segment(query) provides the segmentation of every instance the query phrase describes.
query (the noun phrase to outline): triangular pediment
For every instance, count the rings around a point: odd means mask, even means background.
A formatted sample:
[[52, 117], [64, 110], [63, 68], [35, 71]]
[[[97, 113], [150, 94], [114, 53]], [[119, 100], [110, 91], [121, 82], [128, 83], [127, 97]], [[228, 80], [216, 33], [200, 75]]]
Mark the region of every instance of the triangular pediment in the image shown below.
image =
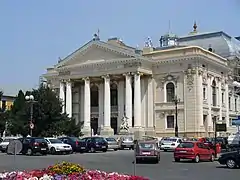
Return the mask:
[[70, 65], [81, 64], [95, 63], [103, 61], [110, 60], [125, 58], [131, 58], [139, 56], [138, 54], [133, 53], [133, 51], [128, 50], [124, 48], [119, 47], [100, 41], [90, 41], [90, 42], [86, 44], [70, 55], [57, 64], [56, 67], [61, 67]]

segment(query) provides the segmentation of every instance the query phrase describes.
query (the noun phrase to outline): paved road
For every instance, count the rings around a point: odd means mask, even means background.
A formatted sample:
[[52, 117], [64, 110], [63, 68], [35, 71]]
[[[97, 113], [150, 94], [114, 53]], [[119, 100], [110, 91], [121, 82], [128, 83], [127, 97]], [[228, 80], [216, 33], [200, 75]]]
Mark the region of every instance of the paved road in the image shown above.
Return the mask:
[[[21, 170], [29, 170], [39, 168], [43, 168], [58, 162], [64, 161], [68, 161], [81, 164], [87, 168], [92, 169], [98, 169], [103, 170], [109, 172], [117, 171], [122, 173], [133, 174], [134, 167], [132, 163], [133, 159], [133, 151], [124, 150], [126, 151], [109, 152], [105, 153], [85, 154], [60, 155], [36, 156], [21, 156], [23, 155], [16, 156], [15, 163], [14, 162], [14, 156], [9, 156], [4, 154], [0, 154], [0, 171], [8, 170], [7, 171], [16, 169]], [[186, 162], [176, 163], [172, 161], [172, 152], [162, 152], [161, 157], [161, 162], [158, 164], [137, 164], [136, 173], [143, 176], [150, 177], [151, 180], [192, 180], [190, 179], [199, 180], [204, 180], [208, 179], [215, 180], [235, 180], [240, 174], [240, 169], [232, 170], [222, 167], [216, 162], [202, 162], [197, 164], [190, 162]]]

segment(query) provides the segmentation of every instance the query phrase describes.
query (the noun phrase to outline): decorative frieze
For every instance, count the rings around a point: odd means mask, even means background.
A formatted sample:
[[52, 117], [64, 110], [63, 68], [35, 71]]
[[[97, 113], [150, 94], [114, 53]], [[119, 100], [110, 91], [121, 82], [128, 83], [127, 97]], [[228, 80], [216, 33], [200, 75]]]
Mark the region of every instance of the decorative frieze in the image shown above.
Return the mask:
[[185, 72], [186, 76], [186, 84], [189, 91], [191, 91], [193, 87], [194, 83], [194, 76], [196, 73], [196, 69], [192, 68], [190, 68]]
[[67, 76], [71, 75], [71, 71], [61, 71], [57, 74], [60, 76]]

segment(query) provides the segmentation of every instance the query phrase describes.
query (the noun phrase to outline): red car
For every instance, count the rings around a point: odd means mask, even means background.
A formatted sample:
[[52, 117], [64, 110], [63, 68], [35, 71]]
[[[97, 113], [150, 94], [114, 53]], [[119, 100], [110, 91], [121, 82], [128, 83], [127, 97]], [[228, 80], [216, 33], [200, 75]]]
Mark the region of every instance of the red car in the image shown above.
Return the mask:
[[195, 142], [190, 141], [186, 142], [182, 142], [181, 144], [177, 145], [179, 146], [175, 149], [174, 154], [174, 158], [176, 162], [178, 162], [182, 159], [189, 159], [197, 163], [202, 160], [207, 160], [214, 161], [215, 157], [214, 156], [214, 150], [209, 147], [203, 143], [201, 142]]

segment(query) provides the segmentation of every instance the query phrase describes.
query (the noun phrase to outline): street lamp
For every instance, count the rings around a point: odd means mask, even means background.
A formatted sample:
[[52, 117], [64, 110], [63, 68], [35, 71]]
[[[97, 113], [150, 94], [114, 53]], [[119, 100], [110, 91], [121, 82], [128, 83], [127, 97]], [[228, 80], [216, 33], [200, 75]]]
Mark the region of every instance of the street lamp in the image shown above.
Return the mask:
[[175, 137], [178, 137], [178, 103], [180, 102], [180, 98], [177, 98], [177, 95], [176, 95], [173, 100], [173, 101], [175, 105]]
[[33, 104], [37, 101], [34, 100], [34, 96], [32, 95], [27, 96], [29, 95], [25, 96], [25, 100], [29, 103], [30, 103], [30, 125], [29, 123], [30, 131], [30, 135], [32, 138], [32, 132], [34, 127], [33, 118]]

